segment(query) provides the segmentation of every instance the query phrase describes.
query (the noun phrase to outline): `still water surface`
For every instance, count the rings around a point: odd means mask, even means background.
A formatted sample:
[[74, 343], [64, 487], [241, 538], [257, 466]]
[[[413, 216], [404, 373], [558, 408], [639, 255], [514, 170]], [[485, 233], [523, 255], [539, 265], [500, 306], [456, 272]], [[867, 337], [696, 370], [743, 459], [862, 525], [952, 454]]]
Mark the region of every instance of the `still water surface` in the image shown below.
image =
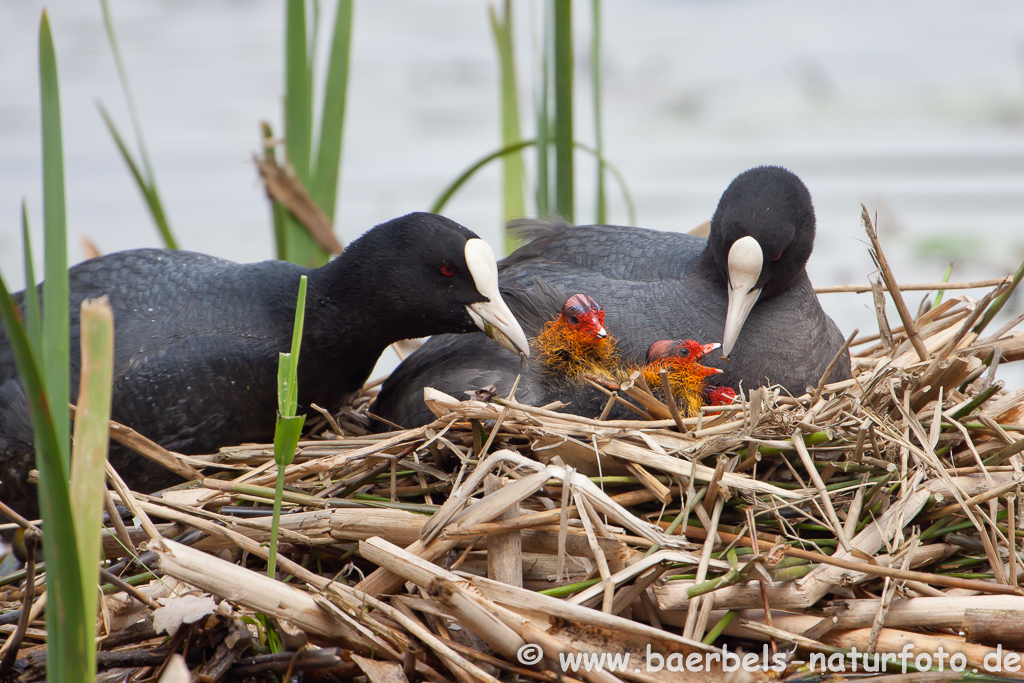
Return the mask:
[[[736, 173], [760, 163], [784, 164], [800, 175], [812, 191], [818, 215], [818, 238], [809, 269], [816, 285], [862, 282], [872, 270], [859, 225], [860, 202], [878, 214], [879, 227], [898, 278], [907, 281], [939, 280], [948, 259], [955, 259], [954, 280], [994, 277], [1014, 269], [1024, 256], [1024, 6], [1014, 0], [829, 3], [781, 0], [635, 0], [604, 3], [603, 77], [606, 155], [624, 174], [638, 206], [638, 225], [666, 230], [686, 230], [709, 217], [721, 192]], [[261, 119], [280, 127], [282, 3], [271, 0], [112, 1], [115, 21], [168, 215], [183, 247], [248, 262], [273, 256], [268, 211], [251, 159], [258, 146]], [[448, 182], [477, 158], [498, 147], [497, 73], [485, 4], [474, 0], [358, 2], [337, 230], [345, 242], [394, 215], [427, 208]], [[89, 236], [103, 252], [159, 244], [145, 208], [96, 111], [102, 101], [127, 134], [129, 121], [96, 1], [47, 1], [57, 46], [62, 88], [71, 258], [79, 261], [78, 237]], [[40, 241], [37, 33], [41, 1], [0, 0], [0, 270], [9, 283], [21, 283], [19, 204], [27, 196], [37, 245]], [[467, 185], [445, 213], [499, 244], [498, 170], [491, 169]], [[578, 138], [592, 140], [589, 94], [589, 3], [578, 3]], [[844, 330], [875, 328], [867, 295], [826, 295], [822, 303]], [[530, 72], [537, 5], [517, 2], [521, 75]], [[593, 167], [581, 157], [577, 222], [592, 221]], [[620, 196], [612, 193], [612, 221], [628, 221]], [[523, 79], [524, 112], [534, 85]]]

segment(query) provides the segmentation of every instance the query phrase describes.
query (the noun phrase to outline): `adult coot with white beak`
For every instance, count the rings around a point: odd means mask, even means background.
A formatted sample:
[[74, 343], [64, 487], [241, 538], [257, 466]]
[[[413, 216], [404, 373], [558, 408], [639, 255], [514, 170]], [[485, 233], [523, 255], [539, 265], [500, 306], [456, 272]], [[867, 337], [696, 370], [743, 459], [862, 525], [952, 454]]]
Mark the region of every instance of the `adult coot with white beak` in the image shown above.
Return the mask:
[[[724, 370], [712, 380], [724, 386], [751, 388], [769, 383], [780, 384], [795, 395], [816, 384], [845, 339], [835, 324], [821, 307], [805, 270], [815, 239], [815, 214], [808, 189], [796, 175], [781, 167], [763, 165], [738, 175], [724, 192], [713, 215], [707, 240], [691, 235], [606, 225], [541, 229], [535, 239], [499, 264], [503, 287], [540, 276], [555, 285], [587, 292], [606, 307], [608, 328], [616, 330], [622, 355], [641, 356], [655, 339], [692, 338], [703, 342], [721, 341], [721, 351], [710, 354], [703, 362]], [[830, 374], [831, 382], [850, 377], [849, 357], [845, 355]]]
[[[309, 276], [298, 378], [300, 411], [314, 404], [333, 410], [365, 382], [383, 350], [394, 341], [443, 333], [485, 332], [516, 354], [528, 354], [527, 337], [499, 294], [496, 261], [490, 246], [470, 230], [442, 216], [416, 212], [372, 228], [327, 265], [312, 270], [279, 260], [243, 265], [199, 253], [154, 249], [118, 252], [81, 263], [70, 270], [72, 362], [72, 397], [77, 395], [79, 376], [79, 308], [83, 299], [109, 295], [115, 322], [115, 376], [112, 417], [177, 453], [202, 454], [246, 442], [268, 442], [273, 438], [277, 400], [278, 353], [289, 350], [300, 275]], [[34, 457], [28, 409], [6, 334], [0, 335], [0, 500], [27, 514], [35, 514], [35, 487], [26, 485]], [[111, 453], [112, 463], [132, 487], [146, 491], [172, 484], [176, 476], [116, 446]]]

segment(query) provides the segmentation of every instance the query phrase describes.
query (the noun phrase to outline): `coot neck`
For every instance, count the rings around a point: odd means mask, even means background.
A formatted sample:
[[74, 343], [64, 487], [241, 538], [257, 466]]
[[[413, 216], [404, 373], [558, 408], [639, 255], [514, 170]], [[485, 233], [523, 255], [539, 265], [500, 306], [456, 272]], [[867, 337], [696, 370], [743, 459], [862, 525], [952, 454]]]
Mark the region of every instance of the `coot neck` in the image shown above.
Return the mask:
[[377, 361], [389, 344], [398, 340], [393, 333], [393, 327], [387, 322], [392, 315], [377, 292], [388, 286], [386, 280], [356, 259], [347, 258], [347, 251], [322, 267], [309, 271], [303, 340], [300, 354], [299, 381], [300, 402], [307, 407], [311, 402], [333, 410], [343, 395], [356, 390], [366, 381]]
[[720, 283], [723, 287], [727, 286], [727, 278], [720, 270], [712, 250], [712, 242], [708, 240], [705, 247], [698, 258], [694, 272], [701, 278], [710, 282]]
[[309, 278], [306, 308], [306, 337], [320, 349], [329, 350], [333, 354], [340, 353], [378, 356], [388, 345], [398, 339], [394, 337], [394, 325], [390, 323], [395, 312], [388, 310], [388, 298], [382, 294], [389, 288], [389, 270], [376, 268], [348, 250], [323, 266], [308, 272]]

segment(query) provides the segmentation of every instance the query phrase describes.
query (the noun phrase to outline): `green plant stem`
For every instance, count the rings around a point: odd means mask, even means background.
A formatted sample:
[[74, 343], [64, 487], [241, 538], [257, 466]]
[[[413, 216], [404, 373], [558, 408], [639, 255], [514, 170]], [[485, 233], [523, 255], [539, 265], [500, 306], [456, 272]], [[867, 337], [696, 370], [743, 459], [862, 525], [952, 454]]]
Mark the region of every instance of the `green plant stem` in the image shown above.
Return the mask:
[[[287, 212], [285, 208], [278, 202], [271, 200], [271, 215], [275, 242], [276, 256], [277, 260], [288, 260], [287, 244], [285, 220]], [[274, 146], [271, 142], [273, 138], [273, 131], [268, 122], [262, 122], [261, 127], [265, 160], [276, 163], [276, 152]]]
[[722, 617], [706, 634], [702, 642], [709, 645], [714, 643], [715, 640], [721, 635], [724, 630], [737, 616], [737, 612], [729, 609]]
[[536, 115], [537, 136], [536, 141], [536, 178], [535, 199], [537, 215], [549, 218], [552, 212], [551, 201], [550, 149], [551, 137], [551, 117], [550, 113], [551, 83], [550, 65], [553, 61], [553, 23], [551, 19], [553, 7], [549, 2], [544, 5], [546, 19], [543, 23], [543, 46], [541, 50], [540, 78], [541, 80]]
[[605, 224], [607, 220], [607, 205], [605, 193], [605, 183], [603, 133], [601, 97], [601, 0], [591, 0], [593, 28], [591, 58], [592, 90], [593, 113], [595, 132], [595, 148], [597, 152], [596, 195], [595, 221], [598, 224]]
[[310, 186], [310, 195], [330, 220], [334, 222], [336, 200], [338, 192], [350, 57], [350, 52], [353, 18], [353, 0], [338, 0], [325, 86], [319, 136], [316, 153], [316, 163]]
[[22, 207], [23, 259], [26, 285], [23, 296], [23, 305], [25, 317], [25, 326], [31, 348], [40, 349], [42, 341], [41, 312], [36, 282], [28, 216], [27, 202], [23, 200]]
[[276, 566], [278, 539], [285, 474], [285, 467], [278, 467], [275, 490], [273, 509], [272, 527], [268, 561], [268, 576], [273, 577], [276, 570]]
[[274, 455], [277, 468], [277, 475], [268, 563], [268, 576], [273, 577], [276, 569], [277, 549], [281, 507], [283, 494], [285, 470], [292, 463], [305, 419], [305, 415], [296, 416], [298, 389], [297, 374], [304, 321], [307, 285], [307, 275], [300, 278], [294, 318], [293, 335], [289, 353], [279, 353], [278, 394], [278, 415], [274, 439]]
[[993, 301], [985, 312], [978, 324], [971, 330], [976, 334], [980, 334], [999, 312], [1009, 299], [1017, 287], [1024, 273], [1024, 261], [1022, 261], [1015, 274], [1008, 288]]
[[[69, 310], [69, 283], [67, 266], [66, 216], [60, 102], [56, 59], [47, 17], [44, 12], [40, 30], [40, 80], [42, 123], [45, 269], [45, 280], [43, 286], [43, 329], [41, 361], [47, 394], [52, 406], [65, 406], [70, 403], [69, 356], [70, 351]], [[64, 481], [70, 476], [70, 424], [62, 412], [56, 416], [54, 424], [58, 440], [61, 467]]]
[[12, 298], [0, 276], [0, 315], [29, 406], [34, 434], [37, 466], [40, 472], [39, 495], [46, 533], [46, 553], [49, 564], [46, 579], [48, 600], [47, 621], [47, 679], [57, 681], [91, 681], [95, 675], [94, 614], [86, 612], [83, 591], [83, 579], [68, 488], [70, 427], [67, 411], [69, 387], [69, 335], [63, 164], [57, 63], [48, 17], [45, 10], [41, 17], [39, 33], [39, 56], [43, 149], [43, 191], [46, 269], [44, 329], [40, 350], [45, 359], [45, 369], [33, 349]]
[[[286, 158], [294, 173], [296, 179], [308, 190], [312, 185], [312, 140], [313, 136], [312, 103], [312, 86], [313, 78], [306, 26], [306, 9], [304, 0], [288, 0], [286, 8], [285, 37], [285, 47], [286, 53], [284, 123]], [[308, 232], [289, 212], [284, 216], [286, 249], [288, 260], [307, 267], [316, 267], [326, 262], [328, 257]]]
[[307, 188], [310, 177], [312, 122], [310, 61], [307, 52], [306, 8], [304, 0], [288, 0], [286, 8], [286, 39], [285, 128], [287, 160], [291, 165], [296, 176]]
[[994, 383], [985, 390], [976, 395], [965, 405], [950, 415], [950, 418], [958, 420], [967, 416], [982, 404], [994, 395], [1005, 386], [1005, 382], [1000, 381]]
[[[499, 149], [481, 158], [464, 171], [445, 188], [429, 209], [433, 213], [440, 213], [452, 196], [478, 171], [489, 163], [506, 155], [514, 153], [528, 146], [539, 145], [539, 140], [523, 140]], [[608, 161], [604, 160], [604, 166], [613, 176], [621, 188], [627, 207], [630, 222], [634, 224], [636, 216], [635, 205], [631, 194], [620, 171]], [[596, 149], [582, 143], [576, 143], [576, 147], [591, 154], [597, 155]]]
[[172, 233], [161, 202], [155, 183], [155, 178], [146, 175], [135, 160], [112, 119], [103, 106], [98, 106], [102, 118], [112, 136], [136, 183], [145, 200], [166, 248], [177, 249], [178, 245]]
[[445, 188], [428, 210], [432, 213], [440, 213], [451, 197], [480, 169], [492, 161], [517, 152], [528, 146], [535, 144], [535, 140], [522, 140], [503, 147], [496, 151], [485, 156], [470, 166]]
[[538, 591], [541, 594], [559, 598], [571, 596], [601, 582], [601, 578], [596, 578], [549, 589]]
[[[489, 15], [498, 55], [500, 72], [500, 96], [502, 144], [506, 147], [521, 141], [517, 82], [514, 53], [512, 6], [511, 0], [505, 0], [503, 16], [499, 17], [494, 7], [489, 7]], [[525, 175], [522, 153], [516, 152], [503, 156], [503, 219], [506, 224], [512, 220], [526, 215], [524, 191]], [[511, 233], [506, 232], [505, 253], [511, 253], [518, 246], [518, 242]]]
[[101, 115], [104, 120], [146, 201], [159, 233], [167, 248], [177, 249], [178, 245], [171, 229], [162, 204], [156, 184], [155, 174], [151, 164], [142, 130], [141, 122], [131, 89], [127, 73], [116, 36], [108, 0], [101, 0], [101, 5], [105, 28], [129, 112], [129, 116], [138, 146], [142, 169], [138, 165], [129, 151], [111, 118], [103, 107], [99, 107]]
[[[954, 261], [950, 260], [947, 265], [942, 282], [949, 282]], [[942, 298], [944, 294], [944, 290], [938, 290], [934, 299], [933, 308], [939, 306], [941, 302]]]
[[573, 114], [573, 60], [572, 5], [571, 0], [554, 0], [554, 115], [556, 167], [555, 171], [556, 199], [555, 210], [560, 217], [570, 223], [574, 223]]

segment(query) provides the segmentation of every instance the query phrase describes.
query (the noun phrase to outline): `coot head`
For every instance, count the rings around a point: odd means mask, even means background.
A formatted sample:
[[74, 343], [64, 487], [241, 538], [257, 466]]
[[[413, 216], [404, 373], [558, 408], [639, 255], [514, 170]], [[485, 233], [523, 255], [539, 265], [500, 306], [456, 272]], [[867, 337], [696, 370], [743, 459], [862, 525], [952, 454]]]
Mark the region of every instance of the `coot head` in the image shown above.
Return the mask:
[[602, 306], [591, 297], [585, 294], [576, 294], [566, 300], [561, 313], [561, 317], [564, 322], [576, 330], [582, 335], [594, 339], [603, 339], [608, 336], [604, 326], [605, 312]]
[[781, 167], [765, 166], [748, 170], [735, 178], [723, 194], [712, 218], [709, 236], [709, 246], [719, 273], [727, 284], [729, 298], [722, 345], [722, 356], [727, 359], [733, 348], [748, 314], [758, 300], [770, 297], [788, 288], [802, 274], [813, 247], [815, 232], [815, 217], [810, 195], [805, 185], [796, 175]]
[[572, 382], [580, 382], [584, 374], [606, 375], [618, 364], [615, 338], [609, 335], [604, 326], [605, 310], [596, 300], [585, 294], [574, 294], [566, 299], [557, 317], [553, 320], [546, 321], [535, 342], [538, 362], [542, 367], [542, 372], [550, 372]]
[[702, 365], [699, 361], [708, 353], [720, 347], [717, 343], [701, 344], [691, 339], [683, 340], [658, 340], [649, 347], [647, 354], [647, 362], [640, 370], [649, 387], [657, 389], [662, 387], [661, 371], [665, 370], [674, 398], [688, 416], [696, 416], [705, 400], [706, 379], [709, 375], [721, 373], [720, 369]]
[[705, 375], [722, 373], [721, 369], [701, 365], [698, 361], [712, 351], [718, 349], [721, 345], [717, 343], [702, 344], [692, 339], [682, 340], [659, 340], [651, 344], [646, 355], [646, 364], [651, 365], [669, 363], [679, 366], [685, 365], [695, 367], [699, 373]]
[[378, 302], [379, 308], [404, 312], [404, 319], [389, 319], [392, 330], [415, 329], [414, 337], [444, 333], [471, 332], [479, 329], [506, 348], [525, 357], [529, 356], [529, 345], [525, 334], [499, 293], [497, 264], [492, 248], [470, 230], [445, 217], [427, 213], [413, 213], [380, 225], [349, 246], [346, 259], [372, 261], [382, 271], [380, 281], [389, 283], [384, 291], [379, 290], [371, 283], [364, 283], [369, 297]]

